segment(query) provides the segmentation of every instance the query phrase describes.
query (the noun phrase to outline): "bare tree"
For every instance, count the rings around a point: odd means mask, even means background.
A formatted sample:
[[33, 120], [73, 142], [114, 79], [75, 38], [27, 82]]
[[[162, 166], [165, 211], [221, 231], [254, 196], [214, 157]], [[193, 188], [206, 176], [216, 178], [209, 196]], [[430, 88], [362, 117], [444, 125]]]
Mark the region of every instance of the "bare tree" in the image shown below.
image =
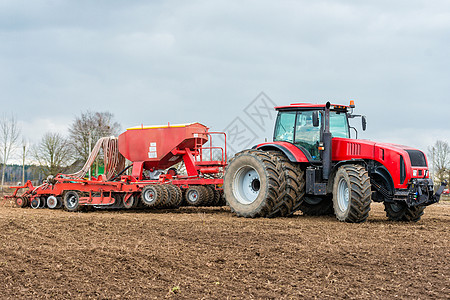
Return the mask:
[[0, 190], [3, 191], [3, 187], [4, 183], [6, 166], [11, 157], [17, 148], [17, 143], [20, 133], [20, 129], [17, 123], [16, 119], [12, 114], [11, 116], [3, 115], [0, 120], [0, 153], [2, 165], [2, 174], [1, 185]]
[[113, 114], [109, 112], [98, 112], [86, 111], [74, 120], [73, 124], [69, 127], [70, 139], [75, 151], [76, 158], [86, 161], [89, 155], [89, 139], [93, 146], [101, 137], [112, 136], [112, 135], [117, 136], [120, 129], [120, 124], [114, 120]]
[[32, 149], [32, 155], [33, 157], [42, 169], [45, 175], [55, 175], [64, 171], [65, 167], [71, 164], [73, 160], [73, 153], [72, 148], [68, 140], [58, 133], [46, 133], [38, 144], [35, 145]]
[[428, 147], [429, 157], [431, 161], [432, 167], [432, 175], [436, 181], [440, 182], [447, 178], [449, 174], [450, 168], [450, 147], [448, 143], [440, 140], [437, 140], [433, 146]]

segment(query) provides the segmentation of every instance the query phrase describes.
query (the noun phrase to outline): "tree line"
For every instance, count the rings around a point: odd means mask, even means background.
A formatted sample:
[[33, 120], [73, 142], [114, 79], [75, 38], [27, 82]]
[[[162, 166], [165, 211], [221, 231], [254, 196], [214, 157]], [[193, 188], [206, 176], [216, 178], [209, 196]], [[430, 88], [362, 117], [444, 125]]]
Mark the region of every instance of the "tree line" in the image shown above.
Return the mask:
[[[117, 136], [120, 131], [120, 124], [116, 122], [112, 113], [108, 112], [99, 112], [85, 111], [75, 118], [69, 127], [67, 135], [55, 132], [46, 132], [39, 141], [34, 144], [30, 145], [22, 138], [20, 129], [15, 116], [3, 114], [0, 118], [0, 163], [2, 168], [1, 175], [1, 185], [0, 187], [3, 191], [3, 185], [7, 182], [11, 183], [22, 182], [29, 180], [41, 181], [49, 175], [55, 175], [59, 173], [75, 172], [79, 170], [87, 159], [90, 153], [90, 145], [92, 148], [100, 138], [106, 136]], [[16, 161], [21, 160], [22, 165], [8, 165], [13, 158]], [[21, 172], [21, 176], [17, 175]]]

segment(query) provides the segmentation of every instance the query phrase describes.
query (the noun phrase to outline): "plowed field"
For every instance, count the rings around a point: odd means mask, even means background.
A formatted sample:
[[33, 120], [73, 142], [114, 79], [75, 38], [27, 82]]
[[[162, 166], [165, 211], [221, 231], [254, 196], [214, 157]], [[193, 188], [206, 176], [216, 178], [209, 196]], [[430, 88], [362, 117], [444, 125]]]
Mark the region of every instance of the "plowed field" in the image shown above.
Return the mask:
[[449, 232], [450, 218], [450, 204], [438, 204], [427, 208], [421, 221], [417, 223], [398, 223], [387, 221], [381, 204], [373, 204], [368, 222], [361, 224], [349, 224], [338, 222], [334, 217], [307, 217], [300, 214], [290, 218], [266, 219], [245, 219], [236, 217], [226, 208], [199, 209], [190, 208], [168, 211], [97, 211], [86, 213], [71, 213], [59, 210], [0, 207], [0, 298], [34, 298], [159, 299], [164, 298], [187, 299], [245, 299], [260, 298], [269, 299], [298, 298], [315, 299], [348, 298], [371, 299], [376, 298], [447, 299], [450, 294]]

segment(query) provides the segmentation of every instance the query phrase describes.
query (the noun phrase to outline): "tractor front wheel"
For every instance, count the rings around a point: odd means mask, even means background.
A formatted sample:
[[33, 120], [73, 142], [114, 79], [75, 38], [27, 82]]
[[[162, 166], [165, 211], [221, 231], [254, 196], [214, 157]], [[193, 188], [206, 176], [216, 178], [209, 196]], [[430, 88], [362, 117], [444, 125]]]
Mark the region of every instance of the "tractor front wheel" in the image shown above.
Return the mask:
[[385, 207], [386, 215], [390, 220], [395, 221], [406, 221], [415, 222], [419, 221], [424, 212], [425, 206], [408, 207], [405, 202], [395, 201], [393, 202], [384, 202]]
[[350, 164], [339, 167], [334, 179], [333, 190], [333, 204], [335, 214], [338, 220], [351, 223], [358, 223], [366, 221], [369, 215], [371, 199], [371, 188], [370, 179], [367, 171], [362, 165]]

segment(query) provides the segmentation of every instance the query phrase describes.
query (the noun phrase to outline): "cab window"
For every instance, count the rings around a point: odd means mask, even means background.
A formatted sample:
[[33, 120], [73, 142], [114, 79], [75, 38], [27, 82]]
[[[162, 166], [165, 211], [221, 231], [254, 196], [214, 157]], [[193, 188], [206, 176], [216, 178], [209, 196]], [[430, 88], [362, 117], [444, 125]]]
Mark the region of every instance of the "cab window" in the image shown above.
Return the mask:
[[313, 111], [302, 111], [298, 112], [296, 128], [295, 133], [295, 139], [294, 144], [302, 147], [306, 149], [311, 155], [314, 160], [320, 160], [319, 152], [318, 148], [320, 140], [320, 130], [321, 126], [314, 128], [312, 119], [313, 117]]
[[295, 122], [296, 116], [296, 112], [280, 112], [278, 115], [276, 125], [274, 137], [274, 141], [284, 141], [288, 142], [293, 143], [294, 133]]
[[346, 113], [342, 112], [338, 112], [332, 111], [330, 113], [330, 133], [331, 131], [333, 137], [348, 138], [349, 138], [348, 120], [347, 119]]

